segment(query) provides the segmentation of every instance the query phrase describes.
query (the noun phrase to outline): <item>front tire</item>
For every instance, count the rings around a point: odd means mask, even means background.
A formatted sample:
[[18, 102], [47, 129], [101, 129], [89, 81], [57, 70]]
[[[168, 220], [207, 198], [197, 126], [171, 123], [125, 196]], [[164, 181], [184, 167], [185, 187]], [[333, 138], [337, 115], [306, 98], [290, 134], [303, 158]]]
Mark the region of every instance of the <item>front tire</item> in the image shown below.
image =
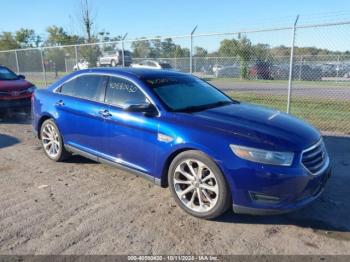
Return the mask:
[[200, 151], [190, 150], [182, 153], [175, 157], [169, 168], [168, 175], [168, 183], [172, 194], [177, 204], [185, 211], [193, 216], [205, 219], [213, 219], [223, 214], [228, 208], [230, 204], [230, 193], [225, 178], [215, 162], [206, 155]]
[[48, 158], [54, 161], [59, 162], [64, 160], [68, 158], [70, 155], [66, 150], [64, 147], [63, 140], [58, 128], [55, 123], [52, 119], [48, 119], [42, 124], [40, 132], [40, 136], [42, 144], [44, 151]]

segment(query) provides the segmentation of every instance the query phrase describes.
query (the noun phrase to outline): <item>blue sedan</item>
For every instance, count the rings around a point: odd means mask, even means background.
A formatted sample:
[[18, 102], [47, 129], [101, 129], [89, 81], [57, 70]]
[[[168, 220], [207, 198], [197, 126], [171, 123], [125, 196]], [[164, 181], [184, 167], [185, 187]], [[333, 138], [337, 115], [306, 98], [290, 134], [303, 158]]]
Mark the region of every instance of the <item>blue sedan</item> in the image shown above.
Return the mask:
[[328, 155], [320, 133], [312, 126], [292, 116], [270, 109], [236, 101], [201, 79], [180, 72], [129, 68], [105, 68], [78, 71], [64, 77], [46, 89], [36, 90], [33, 99], [33, 127], [37, 136], [41, 140], [44, 151], [51, 160], [62, 161], [72, 154], [77, 154], [133, 172], [163, 187], [169, 187], [174, 199], [180, 207], [193, 216], [208, 219], [212, 219], [220, 215], [230, 207], [237, 213], [266, 214], [287, 212], [302, 207], [316, 199], [322, 192], [331, 172]]

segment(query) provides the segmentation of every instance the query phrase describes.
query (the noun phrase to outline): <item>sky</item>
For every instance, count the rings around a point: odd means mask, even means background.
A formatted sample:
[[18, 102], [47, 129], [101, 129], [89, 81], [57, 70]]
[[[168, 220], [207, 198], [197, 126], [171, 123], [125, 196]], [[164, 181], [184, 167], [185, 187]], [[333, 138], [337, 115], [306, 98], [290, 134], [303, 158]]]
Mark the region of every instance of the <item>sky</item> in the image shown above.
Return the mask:
[[[127, 32], [129, 39], [145, 36], [149, 37], [161, 35], [178, 35], [189, 34], [195, 25], [199, 25], [196, 33], [233, 32], [244, 29], [288, 26], [293, 24], [296, 15], [300, 14], [299, 24], [309, 24], [350, 20], [350, 0], [344, 0], [230, 0], [174, 0], [170, 1], [152, 0], [89, 0], [94, 11], [95, 19], [94, 30], [97, 32], [105, 30], [114, 35], [122, 35]], [[63, 26], [68, 33], [83, 34], [81, 23], [78, 18], [80, 13], [79, 8], [81, 0], [60, 0], [56, 1], [42, 0], [0, 0], [0, 31], [15, 31], [22, 27], [33, 29], [45, 38], [45, 29], [51, 25]], [[343, 34], [349, 35], [350, 24], [346, 27], [338, 27], [333, 30], [322, 31], [306, 30], [297, 35], [297, 40], [306, 45], [316, 45], [321, 47], [344, 50], [350, 41], [348, 36], [343, 39]], [[256, 41], [264, 41], [272, 45], [286, 44], [290, 43], [290, 34], [281, 32], [276, 34], [268, 33], [261, 35], [256, 34], [250, 37]], [[216, 40], [202, 38], [197, 41], [209, 48]], [[326, 44], [324, 40], [332, 40]]]

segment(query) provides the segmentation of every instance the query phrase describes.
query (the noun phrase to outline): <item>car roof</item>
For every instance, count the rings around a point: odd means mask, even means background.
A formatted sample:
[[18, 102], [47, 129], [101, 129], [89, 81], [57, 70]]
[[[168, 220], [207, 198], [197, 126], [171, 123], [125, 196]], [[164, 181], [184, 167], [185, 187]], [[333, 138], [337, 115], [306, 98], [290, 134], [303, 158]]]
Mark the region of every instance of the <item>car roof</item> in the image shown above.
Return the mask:
[[127, 77], [142, 78], [162, 77], [179, 76], [184, 76], [188, 75], [188, 74], [180, 72], [168, 70], [151, 69], [145, 68], [129, 68], [116, 67], [112, 68], [95, 68], [77, 71], [82, 74], [85, 73], [100, 73], [111, 74], [122, 75]]
[[99, 67], [100, 68], [95, 68], [80, 70], [74, 72], [63, 77], [48, 87], [51, 90], [53, 90], [62, 84], [71, 79], [78, 76], [86, 74], [102, 74], [119, 76], [123, 76], [131, 79], [154, 78], [165, 77], [188, 76], [188, 74], [183, 73], [174, 71], [166, 70], [153, 69], [141, 68], [132, 68], [112, 67], [108, 68], [104, 67], [103, 68]]

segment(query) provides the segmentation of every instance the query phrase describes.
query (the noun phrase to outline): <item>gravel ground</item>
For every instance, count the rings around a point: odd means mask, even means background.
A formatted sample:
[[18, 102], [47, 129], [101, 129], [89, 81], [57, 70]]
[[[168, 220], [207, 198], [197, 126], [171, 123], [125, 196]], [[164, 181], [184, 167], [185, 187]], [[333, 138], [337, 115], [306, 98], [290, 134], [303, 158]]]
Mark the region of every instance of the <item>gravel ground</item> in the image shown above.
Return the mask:
[[129, 173], [76, 156], [64, 163], [56, 163], [49, 160], [44, 154], [39, 143], [33, 136], [28, 120], [21, 114], [0, 121], [0, 254], [204, 254], [350, 254], [350, 198], [349, 194], [350, 138], [340, 137], [326, 137], [325, 139], [334, 167], [334, 174], [321, 198], [306, 208], [288, 215], [263, 217], [234, 215], [231, 210], [215, 221], [204, 221], [187, 215], [176, 206], [168, 189], [163, 189]]

